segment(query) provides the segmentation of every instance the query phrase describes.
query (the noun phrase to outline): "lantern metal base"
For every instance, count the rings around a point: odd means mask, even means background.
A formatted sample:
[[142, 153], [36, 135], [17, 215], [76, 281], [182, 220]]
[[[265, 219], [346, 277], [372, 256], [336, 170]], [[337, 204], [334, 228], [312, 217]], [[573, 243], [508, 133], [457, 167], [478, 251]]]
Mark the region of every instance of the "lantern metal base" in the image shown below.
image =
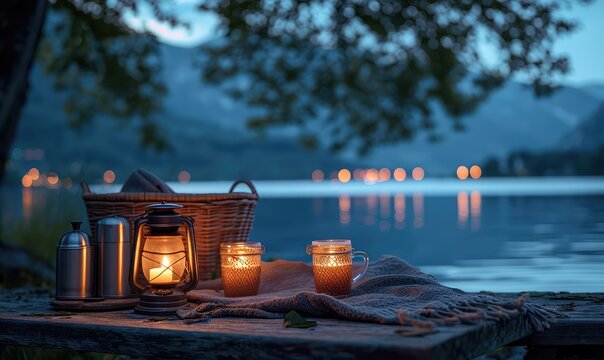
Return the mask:
[[177, 310], [187, 304], [186, 294], [180, 290], [176, 289], [172, 289], [171, 292], [161, 291], [157, 291], [157, 289], [148, 289], [142, 294], [141, 294], [139, 303], [135, 306], [135, 312], [138, 313], [148, 315], [168, 315], [176, 313]]

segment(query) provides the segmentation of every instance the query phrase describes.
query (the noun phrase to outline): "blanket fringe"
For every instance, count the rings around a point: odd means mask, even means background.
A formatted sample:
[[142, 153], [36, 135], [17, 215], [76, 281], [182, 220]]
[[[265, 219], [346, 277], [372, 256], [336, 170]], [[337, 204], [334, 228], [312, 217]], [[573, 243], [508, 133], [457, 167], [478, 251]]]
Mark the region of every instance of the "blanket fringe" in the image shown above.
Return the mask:
[[547, 328], [549, 328], [549, 324], [554, 318], [564, 316], [560, 313], [550, 308], [536, 304], [527, 304], [528, 294], [523, 294], [514, 301], [506, 302], [496, 299], [492, 297], [480, 296], [474, 301], [469, 302], [465, 301], [435, 308], [434, 305], [425, 307], [414, 311], [400, 310], [397, 314], [397, 319], [401, 325], [408, 325], [420, 328], [433, 329], [437, 325], [450, 325], [458, 323], [470, 324], [482, 320], [487, 320], [498, 321], [507, 320], [520, 315], [526, 315], [531, 326], [536, 331], [542, 331]]

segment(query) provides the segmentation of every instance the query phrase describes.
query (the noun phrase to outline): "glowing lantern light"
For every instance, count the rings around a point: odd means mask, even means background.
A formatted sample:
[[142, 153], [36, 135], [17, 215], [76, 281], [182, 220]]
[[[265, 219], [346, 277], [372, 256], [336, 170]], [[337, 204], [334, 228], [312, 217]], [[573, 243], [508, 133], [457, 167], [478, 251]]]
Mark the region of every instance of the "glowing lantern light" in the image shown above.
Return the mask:
[[469, 172], [468, 168], [465, 166], [459, 166], [456, 172], [458, 179], [462, 180], [466, 180], [468, 178]]
[[419, 181], [423, 179], [425, 175], [423, 168], [419, 167], [415, 167], [412, 171], [412, 176], [414, 180]]
[[133, 256], [130, 271], [130, 283], [133, 289], [142, 294], [135, 308], [136, 312], [153, 315], [175, 313], [178, 309], [187, 304], [186, 292], [196, 287], [198, 281], [197, 258], [195, 247], [193, 219], [179, 214], [175, 211], [181, 209], [182, 205], [162, 203], [147, 206], [145, 215], [137, 217], [134, 224]]
[[338, 180], [343, 183], [345, 183], [349, 182], [351, 178], [351, 174], [349, 170], [347, 169], [341, 169], [338, 173]]
[[398, 168], [394, 170], [393, 175], [395, 180], [401, 182], [405, 180], [406, 178], [406, 171], [402, 168]]
[[481, 177], [482, 173], [481, 167], [477, 165], [473, 165], [470, 169], [470, 176], [474, 179], [478, 179]]
[[115, 181], [116, 177], [115, 172], [111, 170], [106, 170], [103, 175], [103, 181], [107, 184], [111, 184]]

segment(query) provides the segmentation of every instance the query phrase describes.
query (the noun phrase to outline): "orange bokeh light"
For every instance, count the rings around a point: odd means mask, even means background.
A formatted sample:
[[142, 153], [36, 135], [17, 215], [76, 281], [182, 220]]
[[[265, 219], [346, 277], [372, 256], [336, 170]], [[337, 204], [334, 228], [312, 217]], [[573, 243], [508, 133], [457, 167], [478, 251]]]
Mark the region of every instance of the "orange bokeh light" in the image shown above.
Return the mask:
[[473, 165], [470, 169], [470, 176], [474, 179], [478, 179], [481, 177], [482, 173], [481, 167], [477, 165]]
[[322, 170], [317, 169], [313, 171], [311, 177], [312, 175], [312, 180], [315, 182], [320, 182], [324, 180], [324, 174]]
[[380, 181], [386, 181], [390, 180], [391, 176], [391, 173], [389, 169], [387, 168], [381, 168], [379, 171], [378, 176]]
[[116, 179], [116, 175], [114, 171], [112, 170], [106, 170], [103, 175], [103, 181], [107, 184], [112, 184], [115, 180]]
[[49, 185], [54, 185], [58, 184], [59, 180], [59, 176], [56, 173], [52, 172], [50, 173], [49, 173], [47, 177], [47, 181]]
[[343, 183], [345, 183], [349, 182], [351, 178], [351, 174], [349, 170], [347, 169], [340, 169], [338, 173], [338, 180]]
[[469, 171], [467, 167], [465, 166], [459, 166], [456, 172], [458, 179], [462, 180], [466, 180], [467, 179], [469, 175]]
[[400, 182], [405, 180], [406, 178], [406, 171], [402, 168], [398, 168], [394, 170], [393, 175], [395, 180]]
[[423, 179], [425, 175], [423, 168], [419, 167], [415, 167], [412, 172], [412, 176], [414, 180], [419, 181]]
[[40, 176], [40, 173], [38, 169], [34, 167], [29, 170], [27, 174], [28, 175], [30, 176], [32, 181], [36, 181], [39, 180]]
[[33, 181], [32, 177], [28, 174], [27, 174], [22, 177], [22, 184], [24, 188], [28, 188], [32, 186], [33, 182]]
[[182, 171], [178, 173], [178, 180], [179, 182], [184, 184], [187, 183], [191, 180], [191, 176], [189, 172], [185, 170]]
[[373, 168], [369, 169], [368, 169], [365, 174], [365, 180], [368, 182], [375, 182], [378, 180], [379, 176], [378, 170]]

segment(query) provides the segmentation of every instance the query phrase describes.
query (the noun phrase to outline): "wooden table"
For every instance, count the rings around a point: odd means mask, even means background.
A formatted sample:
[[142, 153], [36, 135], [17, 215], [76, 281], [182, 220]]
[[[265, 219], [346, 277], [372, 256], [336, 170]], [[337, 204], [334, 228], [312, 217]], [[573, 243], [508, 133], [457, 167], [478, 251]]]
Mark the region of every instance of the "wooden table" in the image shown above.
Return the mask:
[[[538, 346], [583, 345], [600, 346], [604, 344], [604, 294], [566, 294], [542, 293], [534, 294], [531, 301], [546, 303], [567, 311], [570, 317], [558, 320], [550, 329], [542, 333], [533, 333], [526, 319], [519, 317], [500, 323], [485, 321], [472, 325], [456, 325], [440, 328], [437, 333], [419, 337], [405, 337], [396, 333], [402, 326], [372, 324], [328, 319], [317, 319], [318, 327], [308, 329], [283, 328], [283, 320], [227, 318], [219, 318], [204, 322], [187, 324], [176, 318], [151, 321], [149, 317], [134, 314], [132, 310], [50, 316], [53, 312], [49, 305], [49, 294], [43, 290], [31, 293], [5, 292], [0, 294], [0, 344], [60, 348], [75, 350], [125, 354], [140, 357], [154, 357], [251, 358], [260, 357], [269, 359], [302, 358], [382, 358], [438, 359], [470, 358], [489, 352], [507, 344]], [[500, 294], [508, 298], [518, 294]]]

